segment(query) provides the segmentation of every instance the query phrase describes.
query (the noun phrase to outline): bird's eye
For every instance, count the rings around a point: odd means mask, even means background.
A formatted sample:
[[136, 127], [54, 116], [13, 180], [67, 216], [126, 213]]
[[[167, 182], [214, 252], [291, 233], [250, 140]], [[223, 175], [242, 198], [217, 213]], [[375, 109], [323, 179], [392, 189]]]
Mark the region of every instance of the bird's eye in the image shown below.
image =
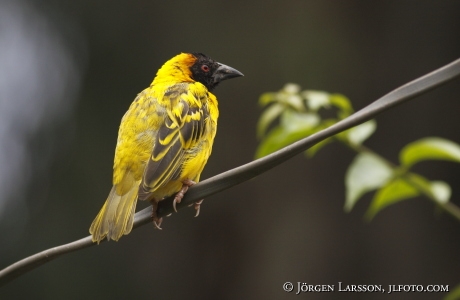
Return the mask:
[[201, 70], [205, 72], [209, 72], [210, 70], [209, 66], [207, 65], [202, 65], [201, 68]]

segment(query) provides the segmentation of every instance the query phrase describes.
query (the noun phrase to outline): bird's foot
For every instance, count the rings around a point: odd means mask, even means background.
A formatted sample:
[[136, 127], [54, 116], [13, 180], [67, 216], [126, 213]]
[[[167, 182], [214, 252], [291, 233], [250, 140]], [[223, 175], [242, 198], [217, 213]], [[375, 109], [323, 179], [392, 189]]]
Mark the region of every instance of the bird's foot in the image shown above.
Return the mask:
[[188, 191], [189, 187], [190, 187], [197, 183], [189, 179], [182, 181], [183, 185], [181, 189], [176, 195], [173, 202], [173, 207], [175, 212], [177, 212], [176, 205], [178, 202], [179, 204], [187, 191]]

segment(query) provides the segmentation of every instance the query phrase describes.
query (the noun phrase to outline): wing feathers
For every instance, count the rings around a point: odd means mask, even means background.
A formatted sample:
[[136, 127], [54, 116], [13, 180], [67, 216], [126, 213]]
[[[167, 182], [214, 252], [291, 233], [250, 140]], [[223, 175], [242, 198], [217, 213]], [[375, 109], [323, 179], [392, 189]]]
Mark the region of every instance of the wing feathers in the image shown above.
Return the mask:
[[[176, 178], [180, 175], [186, 155], [187, 151], [194, 151], [193, 147], [197, 146], [201, 139], [206, 134], [206, 119], [209, 118], [209, 112], [206, 101], [201, 102], [200, 100], [206, 100], [206, 96], [200, 96], [187, 92], [185, 88], [183, 94], [176, 91], [164, 95], [170, 97], [169, 102], [173, 108], [166, 109], [165, 122], [159, 129], [154, 144], [151, 157], [146, 166], [139, 194], [139, 199], [144, 200], [148, 198], [150, 193], [154, 191], [172, 179]], [[173, 96], [178, 98], [173, 99]]]

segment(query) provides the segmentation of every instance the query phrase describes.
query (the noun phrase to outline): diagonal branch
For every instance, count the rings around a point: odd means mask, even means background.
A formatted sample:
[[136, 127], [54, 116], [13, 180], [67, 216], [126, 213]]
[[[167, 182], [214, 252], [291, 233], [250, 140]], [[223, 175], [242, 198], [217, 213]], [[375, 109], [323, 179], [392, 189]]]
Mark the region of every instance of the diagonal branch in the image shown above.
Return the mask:
[[[196, 185], [191, 187], [177, 208], [180, 209], [191, 203], [222, 191], [259, 175], [282, 163], [327, 138], [373, 118], [384, 111], [448, 82], [460, 76], [460, 59], [445, 66], [396, 89], [357, 112], [328, 128], [303, 139], [267, 156], [231, 170], [225, 172], [203, 181]], [[95, 245], [89, 236], [79, 240], [43, 251], [19, 261], [0, 271], [0, 286], [33, 269], [64, 254]], [[138, 227], [151, 222], [151, 208], [147, 208], [135, 214], [134, 228]], [[159, 202], [158, 216], [165, 216], [173, 212], [173, 196]]]

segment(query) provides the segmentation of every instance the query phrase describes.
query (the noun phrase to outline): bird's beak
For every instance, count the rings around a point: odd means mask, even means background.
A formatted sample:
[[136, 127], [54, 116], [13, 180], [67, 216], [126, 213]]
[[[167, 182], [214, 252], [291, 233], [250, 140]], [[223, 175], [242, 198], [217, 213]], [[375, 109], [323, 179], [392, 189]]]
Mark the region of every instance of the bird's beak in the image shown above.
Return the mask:
[[237, 77], [244, 76], [242, 73], [235, 69], [229, 66], [219, 63], [218, 62], [219, 66], [213, 75], [214, 83], [218, 83], [224, 80], [225, 80]]

